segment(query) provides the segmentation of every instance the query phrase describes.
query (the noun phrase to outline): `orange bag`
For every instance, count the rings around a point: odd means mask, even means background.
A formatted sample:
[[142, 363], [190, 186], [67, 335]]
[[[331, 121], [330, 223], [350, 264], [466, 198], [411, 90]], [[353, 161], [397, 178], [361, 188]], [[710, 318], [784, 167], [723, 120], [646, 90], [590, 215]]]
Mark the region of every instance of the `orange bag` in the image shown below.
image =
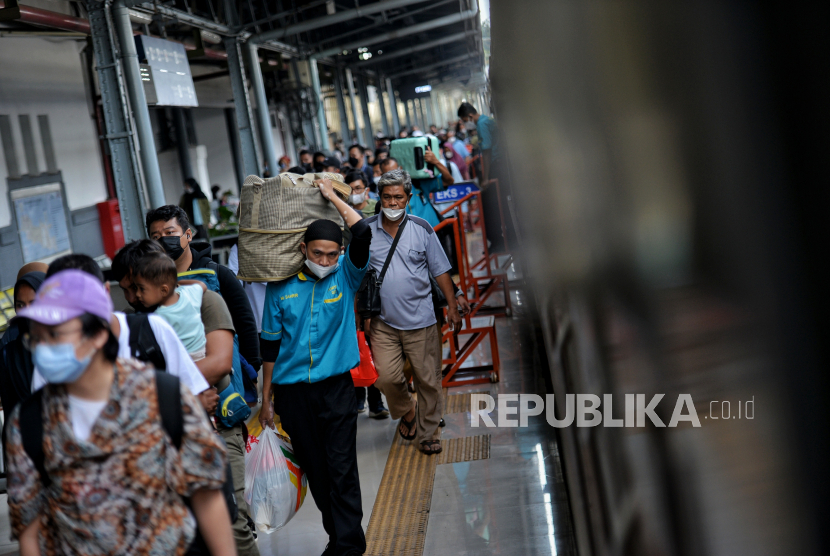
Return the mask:
[[360, 357], [360, 362], [358, 366], [351, 370], [351, 373], [355, 387], [367, 387], [373, 385], [378, 378], [378, 374], [373, 362], [371, 351], [366, 339], [363, 331], [358, 331], [357, 335]]

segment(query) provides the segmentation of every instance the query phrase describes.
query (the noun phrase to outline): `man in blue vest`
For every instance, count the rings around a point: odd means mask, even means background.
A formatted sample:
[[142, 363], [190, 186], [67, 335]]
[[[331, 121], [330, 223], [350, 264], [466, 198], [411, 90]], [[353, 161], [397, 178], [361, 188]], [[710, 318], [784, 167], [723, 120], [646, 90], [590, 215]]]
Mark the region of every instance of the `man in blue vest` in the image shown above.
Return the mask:
[[[362, 507], [356, 455], [357, 404], [350, 372], [360, 362], [354, 313], [354, 299], [368, 266], [372, 234], [361, 215], [334, 193], [330, 180], [319, 180], [318, 185], [322, 195], [336, 206], [353, 236], [344, 256], [340, 254], [343, 244], [341, 226], [329, 220], [317, 220], [308, 227], [300, 247], [307, 260], [297, 275], [282, 281], [268, 283], [262, 323], [261, 350], [263, 358], [263, 404], [260, 414], [261, 426], [274, 428], [274, 411], [280, 415], [282, 426], [291, 438], [296, 458], [307, 475], [314, 500], [322, 514], [323, 526], [330, 539], [324, 556], [362, 556], [366, 546], [362, 525]], [[274, 410], [269, 403], [273, 391]]]

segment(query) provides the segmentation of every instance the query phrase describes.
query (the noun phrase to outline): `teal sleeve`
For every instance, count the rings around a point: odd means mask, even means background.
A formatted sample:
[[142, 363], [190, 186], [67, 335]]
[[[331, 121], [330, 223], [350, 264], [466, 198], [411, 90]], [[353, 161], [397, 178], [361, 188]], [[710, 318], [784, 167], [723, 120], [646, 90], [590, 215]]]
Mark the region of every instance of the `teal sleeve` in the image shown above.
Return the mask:
[[493, 139], [492, 126], [494, 122], [491, 118], [486, 118], [482, 116], [477, 127], [477, 131], [480, 139], [480, 148], [483, 150], [489, 150], [493, 148]]
[[262, 326], [261, 339], [270, 341], [282, 339], [282, 317], [279, 305], [279, 283], [269, 283], [267, 287], [266, 292], [262, 322]]

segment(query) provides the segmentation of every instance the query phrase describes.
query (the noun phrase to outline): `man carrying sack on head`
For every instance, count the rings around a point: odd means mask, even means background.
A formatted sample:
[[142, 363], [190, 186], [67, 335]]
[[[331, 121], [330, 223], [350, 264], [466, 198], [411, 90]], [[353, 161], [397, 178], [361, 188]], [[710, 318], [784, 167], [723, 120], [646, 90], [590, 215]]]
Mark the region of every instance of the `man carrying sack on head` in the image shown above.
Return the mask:
[[[372, 233], [359, 214], [335, 194], [330, 179], [316, 181], [322, 195], [334, 205], [351, 230], [353, 238], [345, 254], [341, 255], [343, 241], [340, 226], [330, 220], [315, 220], [306, 230], [300, 249], [306, 260], [300, 273], [282, 281], [269, 283], [266, 292], [260, 345], [263, 359], [263, 406], [259, 416], [262, 426], [274, 427], [273, 416], [275, 410], [280, 416], [282, 426], [289, 435], [300, 466], [306, 473], [315, 502], [322, 514], [324, 528], [329, 537], [325, 556], [350, 556], [363, 554], [366, 546], [362, 525], [362, 508], [356, 453], [357, 404], [350, 372], [360, 362], [354, 316], [354, 298], [368, 266]], [[269, 403], [273, 391], [274, 409]]]

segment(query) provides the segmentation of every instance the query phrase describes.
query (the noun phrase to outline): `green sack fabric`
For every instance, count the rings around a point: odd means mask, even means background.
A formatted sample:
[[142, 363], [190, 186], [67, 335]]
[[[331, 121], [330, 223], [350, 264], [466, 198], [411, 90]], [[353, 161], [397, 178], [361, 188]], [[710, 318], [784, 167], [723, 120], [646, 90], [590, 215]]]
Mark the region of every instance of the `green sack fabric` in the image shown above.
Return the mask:
[[283, 280], [301, 271], [304, 259], [299, 249], [306, 229], [315, 220], [328, 219], [343, 227], [343, 220], [334, 205], [322, 196], [313, 180], [327, 178], [332, 180], [335, 191], [345, 199], [351, 193], [351, 189], [339, 174], [323, 173], [301, 175], [285, 173], [266, 179], [251, 175], [246, 178], [240, 195], [239, 216], [240, 230], [238, 244], [239, 267], [238, 276], [240, 280], [252, 282], [267, 282]]

